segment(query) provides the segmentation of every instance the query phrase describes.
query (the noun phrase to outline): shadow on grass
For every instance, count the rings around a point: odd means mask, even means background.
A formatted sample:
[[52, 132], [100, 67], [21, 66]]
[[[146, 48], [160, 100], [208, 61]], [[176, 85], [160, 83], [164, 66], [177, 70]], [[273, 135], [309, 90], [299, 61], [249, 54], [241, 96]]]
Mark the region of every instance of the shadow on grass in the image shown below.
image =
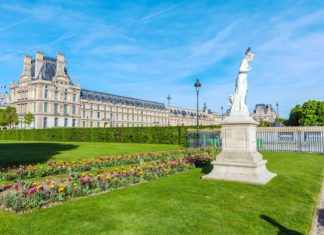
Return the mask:
[[318, 212], [318, 223], [319, 225], [324, 226], [324, 209], [319, 209]]
[[269, 223], [274, 226], [278, 228], [279, 230], [277, 234], [278, 235], [302, 235], [302, 233], [300, 233], [294, 230], [291, 230], [285, 227], [279, 223], [275, 220], [268, 216], [264, 215], [260, 215], [260, 219], [261, 218]]
[[44, 163], [57, 154], [63, 151], [68, 151], [74, 149], [78, 147], [77, 145], [66, 144], [52, 143], [8, 143], [0, 144], [0, 166], [3, 167], [15, 165], [25, 164], [29, 164]]
[[213, 165], [212, 164], [208, 164], [203, 166], [202, 165], [202, 169], [201, 173], [207, 174], [211, 172], [213, 168]]

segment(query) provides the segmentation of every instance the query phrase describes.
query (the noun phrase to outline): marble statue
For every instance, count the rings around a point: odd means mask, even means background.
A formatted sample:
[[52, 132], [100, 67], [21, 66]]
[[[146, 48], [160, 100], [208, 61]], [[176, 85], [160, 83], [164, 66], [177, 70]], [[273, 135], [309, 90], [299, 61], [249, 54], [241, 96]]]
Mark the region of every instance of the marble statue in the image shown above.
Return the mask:
[[247, 86], [247, 74], [251, 69], [250, 65], [249, 67], [249, 62], [253, 61], [255, 56], [250, 52], [251, 50], [252, 49], [248, 48], [245, 53], [245, 56], [242, 61], [240, 67], [236, 82], [235, 93], [229, 97], [230, 103], [230, 115], [233, 115], [248, 114], [248, 109], [246, 103], [246, 97], [248, 89]]
[[254, 55], [250, 52], [250, 48], [248, 48], [242, 61], [236, 82], [235, 93], [230, 96], [230, 112], [221, 123], [222, 151], [212, 163], [213, 167], [212, 171], [209, 174], [202, 177], [204, 179], [237, 181], [241, 182], [257, 184], [267, 184], [276, 174], [269, 171], [266, 167], [267, 161], [263, 159], [263, 156], [258, 152], [256, 142], [256, 128], [259, 123], [256, 121], [249, 115], [246, 103], [247, 90], [247, 74], [251, 69], [248, 63], [254, 60]]

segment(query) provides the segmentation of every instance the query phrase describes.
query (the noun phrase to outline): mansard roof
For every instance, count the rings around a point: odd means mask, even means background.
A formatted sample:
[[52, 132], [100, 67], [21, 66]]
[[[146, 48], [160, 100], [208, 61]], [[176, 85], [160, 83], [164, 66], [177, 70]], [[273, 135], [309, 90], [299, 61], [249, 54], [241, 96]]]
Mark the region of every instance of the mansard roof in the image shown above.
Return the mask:
[[[31, 72], [32, 80], [40, 80], [53, 81], [54, 76], [55, 78], [56, 70], [56, 61], [58, 61], [54, 58], [46, 57], [43, 58], [43, 63], [39, 76], [35, 77], [35, 60], [32, 60], [31, 63]], [[69, 77], [67, 69], [65, 67], [65, 75], [66, 75]], [[70, 78], [70, 84], [72, 85], [72, 82]]]
[[157, 102], [138, 99], [124, 96], [115, 95], [107, 93], [100, 92], [82, 89], [81, 90], [81, 98], [83, 99], [90, 100], [94, 100], [106, 102], [109, 102], [113, 104], [119, 104], [133, 106], [147, 108], [162, 110], [166, 110], [165, 104]]
[[[170, 113], [175, 116], [182, 117], [190, 117], [192, 118], [197, 117], [196, 111], [187, 109], [177, 108], [179, 107], [172, 107], [174, 106], [170, 107]], [[199, 112], [198, 114], [200, 118], [207, 118], [208, 116], [206, 114]]]

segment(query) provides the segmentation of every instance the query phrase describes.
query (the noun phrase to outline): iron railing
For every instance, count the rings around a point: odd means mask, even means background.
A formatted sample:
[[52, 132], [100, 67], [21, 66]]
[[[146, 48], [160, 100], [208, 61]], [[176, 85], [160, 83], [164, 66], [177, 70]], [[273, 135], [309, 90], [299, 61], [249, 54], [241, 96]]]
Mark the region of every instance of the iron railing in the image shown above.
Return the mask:
[[[257, 129], [256, 138], [257, 146], [258, 150], [263, 151], [271, 151], [294, 152], [303, 152], [324, 153], [324, 127], [261, 127]], [[213, 146], [217, 148], [221, 148], [221, 143], [222, 143], [220, 130], [210, 130], [206, 131], [201, 130], [197, 131], [188, 131], [188, 147]]]

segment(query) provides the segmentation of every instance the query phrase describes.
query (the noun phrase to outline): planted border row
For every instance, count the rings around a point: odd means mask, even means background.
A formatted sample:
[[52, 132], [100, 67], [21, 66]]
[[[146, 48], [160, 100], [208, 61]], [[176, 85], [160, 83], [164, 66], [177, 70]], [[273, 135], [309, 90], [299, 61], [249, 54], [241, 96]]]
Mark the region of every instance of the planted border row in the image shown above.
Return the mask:
[[157, 160], [165, 159], [169, 159], [172, 157], [184, 157], [203, 152], [209, 151], [209, 152], [217, 150], [210, 148], [198, 148], [194, 149], [181, 149], [162, 152], [155, 152], [136, 154], [127, 155], [123, 155], [115, 157], [102, 157], [91, 160], [88, 160], [51, 162], [46, 165], [26, 165], [14, 166], [5, 168], [1, 168], [0, 175], [0, 179], [8, 181], [15, 180], [21, 180], [30, 178], [50, 176], [54, 175], [63, 174], [70, 174], [71, 172], [75, 172], [88, 171], [93, 169], [97, 169], [115, 166], [125, 165], [132, 164], [138, 164], [142, 162], [147, 162]]
[[76, 198], [96, 193], [108, 191], [152, 180], [158, 178], [186, 171], [193, 168], [198, 165], [202, 165], [214, 158], [215, 154], [202, 153], [190, 156], [190, 157], [167, 160], [162, 160], [142, 165], [135, 165], [121, 171], [117, 168], [113, 171], [107, 173], [103, 172], [95, 175], [86, 174], [86, 173], [71, 174], [67, 180], [59, 182], [51, 181], [47, 181], [43, 184], [37, 183], [32, 183], [26, 184], [21, 183], [12, 185], [9, 189], [1, 194], [0, 199], [0, 205], [8, 210], [16, 212], [29, 211], [36, 208], [46, 207], [56, 203], [65, 201], [72, 198]]

